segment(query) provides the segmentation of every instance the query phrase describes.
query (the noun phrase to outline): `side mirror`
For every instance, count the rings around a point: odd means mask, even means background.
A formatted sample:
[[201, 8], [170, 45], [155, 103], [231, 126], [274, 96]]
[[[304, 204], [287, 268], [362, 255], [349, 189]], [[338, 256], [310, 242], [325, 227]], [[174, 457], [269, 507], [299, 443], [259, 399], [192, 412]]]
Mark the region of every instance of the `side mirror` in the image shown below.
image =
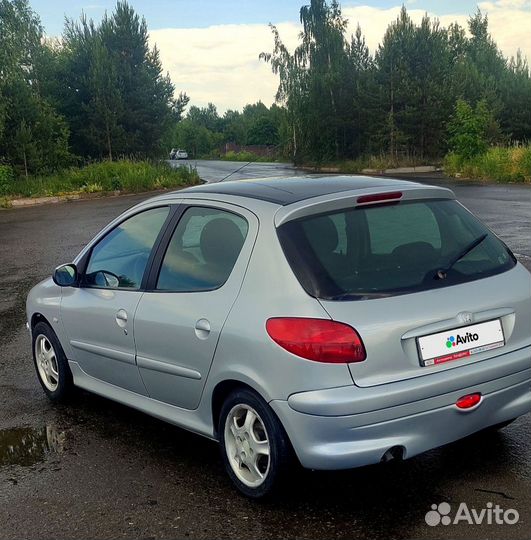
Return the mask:
[[76, 265], [72, 264], [65, 264], [56, 268], [54, 272], [52, 277], [55, 284], [62, 287], [68, 287], [73, 286], [77, 283], [78, 275], [77, 269]]

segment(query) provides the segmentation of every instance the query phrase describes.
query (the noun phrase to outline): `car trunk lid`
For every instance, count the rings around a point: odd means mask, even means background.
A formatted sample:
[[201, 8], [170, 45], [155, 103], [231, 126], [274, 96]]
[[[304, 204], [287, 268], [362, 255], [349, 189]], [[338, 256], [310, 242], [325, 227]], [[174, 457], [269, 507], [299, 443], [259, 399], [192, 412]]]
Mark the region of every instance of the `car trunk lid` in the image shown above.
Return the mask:
[[[320, 301], [333, 320], [348, 323], [358, 331], [364, 343], [367, 354], [366, 361], [349, 365], [353, 381], [360, 386], [372, 386], [427, 375], [436, 371], [454, 369], [460, 366], [483, 361], [523, 347], [531, 345], [529, 329], [531, 325], [531, 291], [529, 274], [520, 264], [511, 270], [491, 277], [440, 289], [384, 298], [350, 301]], [[499, 320], [503, 331], [504, 345], [457, 358], [424, 366], [418, 344], [419, 337], [438, 334], [444, 351], [445, 342], [459, 329], [486, 322]], [[468, 350], [466, 343], [460, 349]]]

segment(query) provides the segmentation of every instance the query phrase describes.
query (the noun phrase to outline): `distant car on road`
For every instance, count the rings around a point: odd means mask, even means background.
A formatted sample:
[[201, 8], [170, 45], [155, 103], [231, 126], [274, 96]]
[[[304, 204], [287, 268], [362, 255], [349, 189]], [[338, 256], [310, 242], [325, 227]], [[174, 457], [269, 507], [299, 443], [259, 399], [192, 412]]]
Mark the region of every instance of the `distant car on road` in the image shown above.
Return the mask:
[[188, 159], [188, 154], [185, 150], [172, 148], [171, 152], [170, 153], [170, 159], [173, 160]]
[[251, 497], [265, 496], [297, 460], [310, 469], [343, 469], [396, 459], [405, 459], [487, 428], [500, 427], [531, 410], [531, 277], [506, 245], [460, 204], [449, 189], [389, 179], [338, 177], [270, 179], [209, 184], [162, 195], [130, 208], [99, 233], [72, 263], [58, 267], [53, 276], [31, 289], [26, 306], [36, 371], [45, 393], [54, 401], [62, 400], [75, 385], [218, 441], [227, 473], [241, 492]]

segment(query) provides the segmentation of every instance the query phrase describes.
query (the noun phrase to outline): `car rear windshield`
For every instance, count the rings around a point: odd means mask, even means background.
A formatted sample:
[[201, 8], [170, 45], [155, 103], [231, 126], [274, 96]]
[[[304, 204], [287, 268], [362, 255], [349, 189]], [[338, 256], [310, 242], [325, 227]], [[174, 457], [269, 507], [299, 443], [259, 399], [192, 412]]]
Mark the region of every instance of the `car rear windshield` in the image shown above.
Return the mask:
[[332, 213], [315, 215], [288, 222], [279, 227], [278, 235], [285, 254], [297, 278], [308, 293], [318, 298], [329, 300], [353, 300], [383, 297], [439, 288], [475, 280], [503, 272], [513, 267], [517, 262], [507, 246], [455, 200], [418, 200], [375, 206], [350, 208]]

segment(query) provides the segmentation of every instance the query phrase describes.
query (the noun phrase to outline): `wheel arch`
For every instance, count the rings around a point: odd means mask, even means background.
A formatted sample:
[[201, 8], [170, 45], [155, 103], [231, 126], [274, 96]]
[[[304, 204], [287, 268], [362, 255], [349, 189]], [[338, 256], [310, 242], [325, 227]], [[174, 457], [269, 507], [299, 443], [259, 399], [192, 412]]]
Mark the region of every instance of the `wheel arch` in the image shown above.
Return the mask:
[[36, 312], [32, 314], [30, 322], [30, 329], [32, 333], [34, 331], [33, 330], [37, 324], [41, 322], [45, 323], [51, 328], [52, 328], [50, 323], [46, 317], [41, 313], [40, 312]]
[[[233, 392], [238, 389], [246, 389], [258, 395], [267, 405], [270, 401], [263, 390], [253, 384], [237, 378], [228, 378], [218, 382], [214, 387], [211, 393], [211, 413], [214, 437], [218, 438], [218, 427], [222, 406], [227, 397]], [[276, 415], [276, 412], [272, 411]]]

